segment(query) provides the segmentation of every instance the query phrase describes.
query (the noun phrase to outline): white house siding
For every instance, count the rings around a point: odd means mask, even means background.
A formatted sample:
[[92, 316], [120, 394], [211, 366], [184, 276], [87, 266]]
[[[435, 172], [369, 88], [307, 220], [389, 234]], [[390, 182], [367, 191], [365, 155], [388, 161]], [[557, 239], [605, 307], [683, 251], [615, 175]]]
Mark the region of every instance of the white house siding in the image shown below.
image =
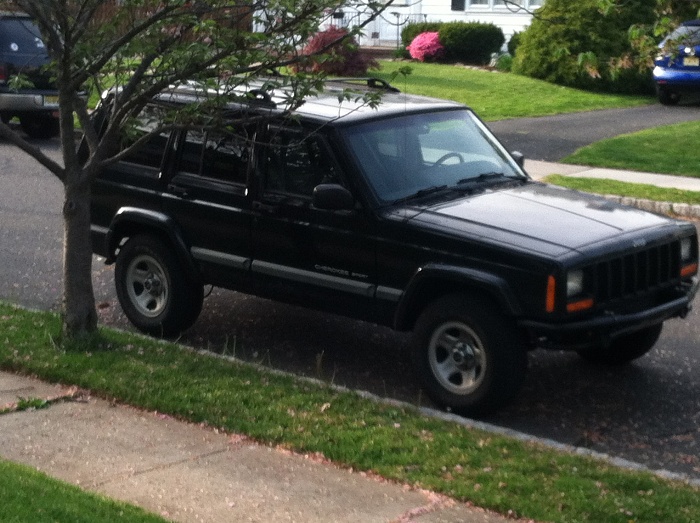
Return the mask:
[[[364, 36], [360, 40], [360, 44], [364, 46], [398, 47], [400, 31], [408, 22], [444, 22], [457, 21], [491, 23], [501, 28], [507, 41], [513, 33], [521, 31], [529, 25], [532, 16], [528, 11], [535, 11], [541, 4], [543, 0], [518, 0], [525, 9], [519, 10], [514, 6], [508, 7], [497, 0], [454, 0], [458, 9], [463, 2], [464, 9], [452, 10], [453, 0], [421, 0], [404, 2], [397, 0], [381, 16], [366, 27]], [[345, 19], [336, 21], [338, 25], [354, 25], [351, 19], [352, 8], [347, 8]]]

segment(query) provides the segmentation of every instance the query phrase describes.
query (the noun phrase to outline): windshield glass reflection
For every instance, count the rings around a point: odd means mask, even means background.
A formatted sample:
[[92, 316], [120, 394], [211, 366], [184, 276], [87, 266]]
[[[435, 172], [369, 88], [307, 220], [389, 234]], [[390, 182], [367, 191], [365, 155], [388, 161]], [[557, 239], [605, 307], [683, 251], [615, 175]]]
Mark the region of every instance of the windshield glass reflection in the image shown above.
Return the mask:
[[440, 190], [455, 190], [466, 189], [474, 185], [526, 177], [522, 171], [506, 151], [499, 145], [481, 122], [469, 110], [459, 110], [409, 115], [358, 125], [343, 131], [361, 169], [380, 202], [389, 202], [432, 194]]

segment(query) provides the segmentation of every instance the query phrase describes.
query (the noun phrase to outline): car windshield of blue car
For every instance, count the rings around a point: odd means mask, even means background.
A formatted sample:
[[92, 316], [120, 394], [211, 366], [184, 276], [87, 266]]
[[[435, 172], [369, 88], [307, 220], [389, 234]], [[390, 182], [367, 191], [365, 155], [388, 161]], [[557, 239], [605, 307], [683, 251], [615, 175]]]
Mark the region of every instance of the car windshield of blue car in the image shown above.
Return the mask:
[[380, 202], [385, 203], [434, 194], [439, 191], [452, 190], [461, 191], [468, 187], [499, 183], [516, 179], [526, 179], [526, 176], [513, 159], [495, 139], [482, 122], [468, 110], [450, 110], [408, 115], [365, 123], [344, 130], [344, 134], [352, 152], [364, 176]]

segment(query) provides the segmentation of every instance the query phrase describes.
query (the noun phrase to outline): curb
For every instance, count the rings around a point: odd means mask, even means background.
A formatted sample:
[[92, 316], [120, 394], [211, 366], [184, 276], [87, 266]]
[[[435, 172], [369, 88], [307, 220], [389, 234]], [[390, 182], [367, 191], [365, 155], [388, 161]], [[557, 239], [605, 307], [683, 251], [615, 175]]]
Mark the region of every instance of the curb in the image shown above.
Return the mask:
[[700, 205], [692, 204], [667, 202], [613, 195], [603, 195], [604, 198], [619, 204], [630, 206], [643, 210], [660, 214], [669, 215], [673, 215], [677, 217], [700, 220]]
[[367, 391], [349, 388], [344, 386], [330, 383], [314, 378], [267, 367], [261, 364], [243, 361], [233, 356], [214, 353], [181, 345], [185, 349], [197, 354], [234, 362], [255, 368], [268, 373], [292, 378], [341, 392], [355, 394], [363, 398], [376, 403], [404, 409], [413, 410], [423, 416], [457, 424], [470, 429], [474, 429], [497, 435], [508, 437], [527, 443], [536, 444], [555, 451], [592, 458], [624, 470], [644, 472], [666, 480], [676, 481], [700, 488], [700, 478], [684, 473], [649, 467], [644, 464], [606, 453], [599, 452], [588, 448], [560, 442], [549, 438], [544, 438], [509, 428], [461, 416], [434, 408], [420, 406], [404, 401], [387, 397], [383, 397]]

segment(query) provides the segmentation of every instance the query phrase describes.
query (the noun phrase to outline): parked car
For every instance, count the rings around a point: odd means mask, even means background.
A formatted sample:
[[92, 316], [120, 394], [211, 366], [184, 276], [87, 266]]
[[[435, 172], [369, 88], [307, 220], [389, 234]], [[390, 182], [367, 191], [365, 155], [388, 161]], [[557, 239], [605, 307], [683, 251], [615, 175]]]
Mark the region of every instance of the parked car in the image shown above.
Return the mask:
[[[58, 106], [58, 93], [54, 83], [43, 68], [49, 58], [37, 27], [30, 17], [17, 13], [0, 13], [0, 117], [6, 123], [18, 116], [22, 130], [31, 138], [50, 138], [59, 134]], [[16, 89], [10, 85], [11, 77], [19, 75], [25, 85]]]
[[[516, 396], [525, 376], [528, 350], [540, 348], [575, 350], [586, 360], [617, 365], [639, 358], [654, 346], [667, 319], [686, 316], [698, 287], [698, 241], [694, 225], [616, 204], [602, 198], [532, 181], [522, 169], [522, 156], [509, 154], [471, 110], [462, 104], [398, 93], [387, 88], [377, 109], [338, 99], [340, 91], [330, 84], [324, 94], [308, 98], [292, 118], [275, 117], [284, 110], [284, 98], [272, 94], [250, 106], [229, 104], [228, 113], [233, 120], [226, 128], [179, 130], [155, 133], [144, 147], [106, 169], [93, 185], [91, 210], [93, 251], [115, 265], [117, 297], [127, 317], [141, 330], [154, 336], [174, 336], [194, 323], [202, 307], [205, 283], [390, 326], [399, 331], [414, 331], [410, 352], [418, 380], [436, 403], [463, 414], [480, 415], [501, 407]], [[160, 111], [196, 100], [202, 91], [182, 86], [158, 97], [145, 109], [139, 133], [149, 133]], [[256, 119], [235, 120], [243, 111], [252, 111]], [[139, 137], [131, 129], [124, 139], [127, 145]], [[94, 117], [105, 118], [101, 108]]]
[[692, 92], [700, 93], [700, 20], [692, 20], [683, 23], [659, 44], [660, 54], [656, 59], [653, 71], [653, 78], [656, 86], [658, 98], [661, 103], [667, 105], [677, 104], [683, 93]]

